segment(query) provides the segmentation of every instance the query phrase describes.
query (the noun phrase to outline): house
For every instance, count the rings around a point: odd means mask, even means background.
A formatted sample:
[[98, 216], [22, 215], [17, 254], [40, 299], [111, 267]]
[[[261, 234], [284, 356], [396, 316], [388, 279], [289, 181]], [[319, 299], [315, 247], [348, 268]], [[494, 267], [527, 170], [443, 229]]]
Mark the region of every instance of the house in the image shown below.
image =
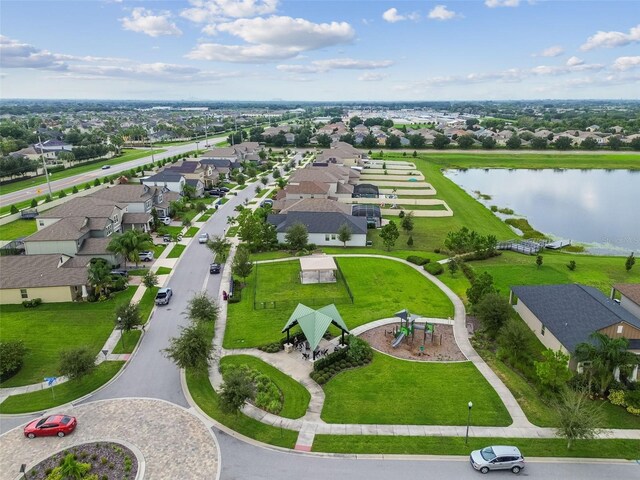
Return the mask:
[[[534, 332], [543, 345], [555, 351], [559, 350], [572, 358], [578, 345], [585, 342], [592, 342], [591, 335], [597, 331], [612, 338], [624, 337], [630, 340], [630, 351], [640, 355], [640, 318], [636, 316], [594, 288], [578, 284], [518, 286], [511, 287], [510, 299], [514, 309]], [[569, 365], [572, 370], [581, 371], [582, 367], [575, 359], [571, 358]], [[636, 366], [630, 379], [637, 380], [638, 369]]]
[[88, 272], [87, 266], [89, 259], [80, 259], [80, 261], [63, 254], [46, 254], [40, 255], [0, 256], [0, 304], [18, 304], [24, 301], [39, 298], [46, 303], [70, 302], [87, 298]]
[[173, 171], [167, 171], [166, 169], [153, 175], [142, 179], [141, 184], [151, 187], [162, 187], [172, 192], [182, 193], [186, 180], [185, 176], [182, 173]]
[[51, 140], [47, 140], [41, 143], [33, 144], [34, 149], [38, 151], [38, 153], [41, 149], [44, 153], [54, 153], [56, 156], [58, 152], [64, 151], [71, 152], [74, 146], [63, 141], [53, 139]]
[[347, 204], [328, 199], [320, 198], [302, 198], [304, 199], [282, 200], [277, 200], [273, 205], [272, 210], [277, 213], [283, 214], [287, 214], [291, 212], [336, 212], [350, 214], [351, 212], [351, 206]]
[[341, 226], [345, 224], [348, 226], [351, 232], [351, 239], [345, 244], [348, 246], [366, 246], [367, 222], [365, 217], [354, 217], [345, 213], [333, 212], [291, 212], [286, 214], [272, 214], [267, 217], [267, 221], [276, 227], [278, 241], [282, 243], [286, 242], [286, 233], [289, 228], [296, 224], [301, 223], [305, 225], [309, 234], [307, 242], [321, 246], [341, 246], [344, 244], [338, 240], [338, 232]]
[[638, 318], [640, 318], [640, 284], [617, 284], [612, 287], [611, 298], [614, 299], [617, 291], [620, 297], [619, 302], [622, 307]]

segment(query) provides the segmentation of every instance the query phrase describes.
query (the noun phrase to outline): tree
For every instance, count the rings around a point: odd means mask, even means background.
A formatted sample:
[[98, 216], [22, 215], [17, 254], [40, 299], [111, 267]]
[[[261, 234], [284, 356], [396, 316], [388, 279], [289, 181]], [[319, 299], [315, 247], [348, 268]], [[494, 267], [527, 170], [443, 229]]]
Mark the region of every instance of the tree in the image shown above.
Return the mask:
[[392, 134], [390, 134], [387, 138], [385, 142], [385, 146], [390, 149], [397, 149], [401, 147], [401, 140], [399, 136]]
[[482, 298], [487, 294], [495, 292], [492, 276], [487, 272], [484, 272], [476, 277], [471, 286], [466, 292], [467, 298], [470, 303], [472, 308], [479, 303]]
[[568, 367], [569, 357], [559, 350], [557, 352], [549, 348], [542, 352], [543, 361], [534, 361], [534, 364], [539, 383], [545, 388], [553, 392], [559, 392], [565, 385], [567, 381], [571, 378], [572, 374]]
[[459, 147], [463, 149], [467, 149], [471, 148], [474, 144], [474, 139], [472, 135], [463, 135], [458, 137], [456, 141]]
[[224, 376], [224, 382], [221, 388], [220, 396], [220, 406], [223, 411], [227, 413], [238, 413], [241, 408], [247, 400], [255, 398], [255, 386], [247, 371], [239, 368], [232, 368], [227, 370]]
[[590, 137], [587, 138], [581, 142], [580, 146], [582, 149], [589, 150], [595, 150], [597, 149], [599, 144], [598, 143], [594, 138]]
[[522, 144], [522, 140], [520, 138], [517, 134], [513, 133], [511, 137], [507, 140], [506, 145], [508, 149], [514, 149], [512, 150], [518, 149], [520, 148]]
[[231, 246], [230, 242], [226, 240], [226, 238], [222, 236], [214, 236], [207, 242], [207, 246], [211, 251], [214, 255], [215, 259], [222, 263], [226, 260], [230, 250]]
[[65, 351], [60, 354], [60, 358], [59, 373], [71, 379], [80, 378], [90, 373], [95, 367], [95, 354], [90, 351], [87, 347], [81, 347], [71, 350]]
[[449, 271], [452, 276], [457, 272], [459, 267], [456, 259], [452, 258], [447, 263], [447, 267]]
[[[424, 148], [426, 144], [426, 139], [420, 134], [412, 134], [407, 137], [410, 143], [410, 147], [416, 149], [420, 148]], [[414, 152], [414, 157], [417, 156], [417, 152]]]
[[119, 305], [116, 309], [114, 319], [117, 326], [124, 332], [129, 332], [137, 325], [142, 324], [142, 318], [140, 312], [138, 303], [129, 301], [129, 302]]
[[556, 403], [554, 409], [557, 415], [558, 421], [557, 435], [567, 440], [567, 449], [571, 449], [573, 441], [577, 439], [593, 439], [598, 435], [599, 431], [597, 427], [603, 423], [603, 416], [601, 408], [594, 402], [589, 399], [587, 392], [565, 389]]
[[631, 140], [630, 144], [629, 144], [632, 149], [637, 151], [640, 150], [640, 136], [637, 136], [637, 137], [632, 140]]
[[581, 362], [590, 362], [589, 366], [585, 368], [590, 378], [599, 391], [600, 395], [604, 395], [614, 379], [614, 371], [619, 368], [628, 365], [634, 365], [638, 364], [639, 360], [637, 356], [628, 350], [629, 340], [625, 338], [611, 338], [606, 335], [599, 332], [594, 332], [590, 337], [595, 343], [584, 342], [577, 345], [575, 351], [575, 359]]
[[571, 137], [565, 136], [561, 136], [556, 139], [553, 143], [554, 147], [558, 150], [568, 150], [572, 148], [573, 140]]
[[411, 235], [408, 237], [407, 244], [410, 247], [412, 247], [414, 243], [413, 237]]
[[499, 347], [498, 354], [500, 358], [506, 358], [512, 366], [516, 366], [524, 362], [530, 362], [529, 358], [532, 354], [531, 341], [531, 331], [522, 320], [510, 318], [501, 329], [498, 335], [498, 343]]
[[331, 144], [331, 138], [328, 134], [324, 133], [323, 134], [317, 135], [316, 139], [318, 143], [318, 145], [322, 148], [329, 148]]
[[629, 272], [635, 264], [635, 260], [634, 253], [633, 251], [626, 259], [625, 264], [625, 268], [627, 272]]
[[547, 138], [533, 137], [530, 142], [532, 148], [538, 150], [543, 150], [547, 148]]
[[250, 253], [249, 248], [244, 245], [240, 245], [233, 259], [232, 266], [232, 274], [243, 278], [243, 283], [250, 274], [251, 274], [253, 265], [250, 258]]
[[197, 323], [188, 327], [181, 329], [181, 333], [179, 337], [170, 338], [169, 343], [169, 347], [163, 350], [166, 357], [171, 359], [180, 368], [193, 368], [206, 369], [211, 358], [213, 346], [207, 335]]
[[32, 208], [36, 208], [38, 206], [38, 202], [34, 197], [31, 201], [30, 206]]
[[576, 261], [574, 260], [572, 260], [568, 262], [567, 267], [570, 271], [574, 271], [576, 268]]
[[381, 228], [380, 235], [387, 251], [390, 251], [395, 244], [399, 236], [399, 232], [395, 223], [392, 219], [388, 224]]
[[193, 296], [188, 302], [186, 311], [184, 313], [193, 321], [197, 323], [200, 322], [215, 322], [218, 317], [219, 309], [217, 304], [214, 299], [210, 297], [204, 292], [200, 292], [193, 295]]
[[542, 266], [543, 262], [543, 256], [541, 255], [537, 255], [536, 258], [536, 262], [537, 268], [540, 268]]
[[110, 286], [112, 282], [111, 271], [111, 266], [105, 259], [99, 258], [93, 258], [90, 262], [88, 270], [88, 277], [89, 283], [94, 289], [97, 296], [101, 296], [104, 290]]
[[482, 140], [482, 148], [485, 149], [491, 149], [495, 148], [497, 144], [496, 140], [492, 137], [488, 136], [485, 136]]
[[337, 232], [338, 236], [338, 240], [342, 242], [344, 247], [346, 248], [346, 243], [351, 240], [352, 236], [352, 234], [351, 230], [348, 225], [344, 222], [339, 228]]
[[0, 363], [0, 376], [3, 380], [8, 378], [19, 370], [22, 366], [24, 357], [27, 353], [27, 349], [24, 345], [24, 341], [10, 341], [8, 342], [0, 342], [0, 358], [3, 360]]
[[502, 328], [510, 317], [512, 309], [507, 299], [494, 292], [487, 292], [475, 306], [474, 310], [484, 329], [492, 339], [495, 339]]
[[143, 282], [144, 286], [148, 288], [152, 288], [156, 286], [158, 282], [158, 278], [156, 274], [155, 274], [149, 270], [150, 271], [147, 271], [143, 277]]
[[414, 228], [414, 224], [413, 211], [408, 212], [410, 213], [404, 215], [400, 222], [401, 228], [406, 232], [404, 233], [409, 234]]
[[140, 252], [152, 249], [154, 245], [151, 237], [149, 233], [133, 229], [125, 231], [123, 234], [118, 234], [114, 236], [107, 247], [107, 250], [114, 253], [122, 255], [125, 261], [125, 267], [127, 260], [134, 261], [136, 266], [138, 265]]
[[290, 249], [296, 251], [301, 250], [305, 248], [308, 242], [308, 232], [307, 227], [303, 224], [298, 222], [293, 225], [287, 229], [285, 236], [285, 241], [289, 246]]
[[437, 134], [434, 139], [432, 143], [433, 147], [437, 149], [444, 149], [450, 143], [450, 139], [444, 135], [440, 134]]
[[623, 145], [624, 147], [624, 142], [617, 136], [610, 136], [607, 142], [607, 146], [612, 150], [619, 150]]
[[378, 146], [378, 142], [376, 137], [372, 134], [370, 133], [364, 137], [361, 144], [362, 148], [374, 148]]

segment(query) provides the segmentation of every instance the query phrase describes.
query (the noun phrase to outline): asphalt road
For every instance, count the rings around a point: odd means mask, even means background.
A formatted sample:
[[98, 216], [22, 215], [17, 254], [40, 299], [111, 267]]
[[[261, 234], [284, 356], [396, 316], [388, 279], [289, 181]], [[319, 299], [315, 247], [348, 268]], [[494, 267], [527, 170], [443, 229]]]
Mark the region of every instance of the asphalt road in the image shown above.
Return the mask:
[[[149, 155], [132, 161], [114, 165], [109, 169], [103, 170], [99, 167], [92, 171], [50, 182], [53, 193], [62, 189], [72, 188], [75, 185], [91, 182], [97, 178], [101, 178], [123, 172], [136, 167], [150, 163], [153, 158]], [[10, 205], [30, 199], [37, 195], [41, 195], [48, 191], [46, 183], [39, 185], [30, 187], [0, 196], [0, 206]], [[190, 151], [194, 151], [196, 148], [195, 142], [186, 145], [164, 147], [159, 145], [154, 148], [167, 148], [165, 152], [153, 155], [155, 161]], [[220, 137], [213, 137], [208, 140], [210, 147], [227, 138], [225, 135]], [[205, 142], [203, 140], [198, 142], [198, 149], [203, 151]], [[36, 192], [41, 189], [41, 193]]]

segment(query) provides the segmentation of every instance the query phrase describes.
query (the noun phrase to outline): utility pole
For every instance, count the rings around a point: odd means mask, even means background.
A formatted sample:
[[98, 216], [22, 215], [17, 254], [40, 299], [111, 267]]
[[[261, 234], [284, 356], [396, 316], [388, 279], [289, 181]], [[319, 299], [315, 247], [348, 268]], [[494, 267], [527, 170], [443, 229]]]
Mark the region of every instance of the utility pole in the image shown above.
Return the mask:
[[40, 156], [42, 161], [47, 183], [49, 194], [50, 197], [53, 198], [53, 195], [49, 176], [45, 159], [43, 155], [43, 147], [40, 135], [38, 135], [39, 146], [40, 150]]

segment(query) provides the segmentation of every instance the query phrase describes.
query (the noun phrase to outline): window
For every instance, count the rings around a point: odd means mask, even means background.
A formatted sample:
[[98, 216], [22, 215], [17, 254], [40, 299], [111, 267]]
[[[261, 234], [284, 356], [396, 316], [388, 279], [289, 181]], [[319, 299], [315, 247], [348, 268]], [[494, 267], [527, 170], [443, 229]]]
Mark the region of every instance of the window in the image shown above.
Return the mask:
[[329, 234], [325, 234], [325, 241], [329, 241], [330, 240], [330, 236]]
[[111, 235], [112, 231], [112, 225], [110, 224], [109, 223], [106, 227], [106, 232], [107, 236]]
[[39, 220], [39, 226], [44, 226], [44, 222], [43, 220]]
[[618, 325], [617, 328], [617, 334], [622, 334], [623, 332], [623, 325]]
[[21, 298], [26, 299], [28, 298], [28, 294], [26, 289], [22, 289], [20, 290]]
[[541, 335], [545, 336], [543, 335], [545, 335], [546, 327], [543, 325], [542, 324], [541, 331]]
[[331, 240], [335, 240], [337, 239], [337, 235], [335, 234], [331, 234]]

